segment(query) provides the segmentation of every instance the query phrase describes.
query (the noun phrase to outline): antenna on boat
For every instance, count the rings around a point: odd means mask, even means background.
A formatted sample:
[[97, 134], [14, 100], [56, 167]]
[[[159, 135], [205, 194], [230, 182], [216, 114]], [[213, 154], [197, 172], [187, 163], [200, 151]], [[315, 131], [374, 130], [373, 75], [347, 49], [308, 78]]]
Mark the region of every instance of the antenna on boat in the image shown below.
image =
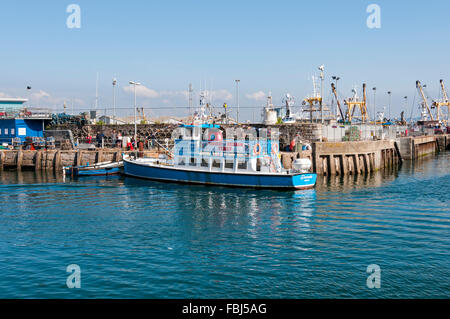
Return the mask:
[[193, 115], [192, 114], [192, 111], [193, 93], [192, 83], [190, 83], [189, 86], [189, 116]]

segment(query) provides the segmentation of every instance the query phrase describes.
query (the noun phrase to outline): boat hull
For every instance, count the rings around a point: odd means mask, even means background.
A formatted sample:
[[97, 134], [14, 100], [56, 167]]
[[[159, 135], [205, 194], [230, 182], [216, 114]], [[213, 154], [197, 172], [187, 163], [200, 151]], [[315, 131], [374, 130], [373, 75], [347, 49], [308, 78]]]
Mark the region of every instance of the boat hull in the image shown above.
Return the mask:
[[145, 165], [131, 161], [124, 160], [124, 174], [133, 177], [159, 181], [195, 184], [228, 186], [235, 187], [275, 189], [313, 189], [316, 183], [317, 175], [313, 174], [285, 175], [275, 174], [229, 173], [223, 172], [214, 172], [195, 170], [190, 170], [175, 168], [147, 165]]
[[100, 176], [119, 175], [120, 173], [120, 168], [116, 167], [118, 168], [98, 169], [88, 169], [72, 168], [68, 169], [68, 170], [67, 174], [71, 176]]

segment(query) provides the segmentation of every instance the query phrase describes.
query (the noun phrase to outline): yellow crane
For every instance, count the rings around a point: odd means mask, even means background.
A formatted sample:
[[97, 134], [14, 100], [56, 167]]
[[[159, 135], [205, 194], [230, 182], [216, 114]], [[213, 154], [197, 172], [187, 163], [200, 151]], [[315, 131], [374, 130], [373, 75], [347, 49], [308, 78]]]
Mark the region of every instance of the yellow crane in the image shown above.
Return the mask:
[[147, 120], [145, 114], [144, 108], [142, 107], [137, 109], [140, 114], [141, 112], [142, 116], [141, 124], [147, 124]]
[[[426, 97], [422, 86], [420, 81], [416, 81], [416, 87], [418, 90], [423, 100], [422, 104], [422, 108], [424, 108], [425, 107], [427, 112], [430, 117], [431, 121], [434, 121], [434, 118], [429, 105]], [[423, 112], [422, 113], [423, 115]]]
[[[327, 112], [329, 118], [329, 113], [330, 109], [326, 107], [325, 106], [322, 95], [322, 92], [319, 92], [316, 85], [316, 78], [312, 76], [313, 86], [313, 95], [308, 97], [303, 100], [302, 105], [306, 107], [303, 108], [303, 112], [308, 113], [310, 113], [309, 117], [312, 124], [314, 117], [314, 113], [320, 113], [319, 117], [322, 117], [324, 112]], [[316, 121], [320, 118], [316, 116]]]
[[346, 114], [348, 122], [352, 122], [356, 108], [359, 108], [361, 115], [361, 121], [362, 123], [366, 123], [368, 119], [367, 104], [366, 88], [366, 84], [364, 82], [363, 87], [363, 98], [361, 101], [357, 95], [356, 89], [353, 90], [354, 95], [353, 97], [346, 100], [344, 100], [344, 102], [347, 106], [347, 110]]
[[[433, 101], [432, 107], [433, 106], [436, 110], [436, 120], [440, 121], [441, 119], [441, 107], [447, 107], [447, 118], [450, 111], [450, 102], [448, 98], [444, 83], [444, 82], [441, 78], [440, 83], [440, 84], [442, 92], [442, 99], [438, 101]], [[448, 117], [445, 121], [446, 122], [448, 121]]]

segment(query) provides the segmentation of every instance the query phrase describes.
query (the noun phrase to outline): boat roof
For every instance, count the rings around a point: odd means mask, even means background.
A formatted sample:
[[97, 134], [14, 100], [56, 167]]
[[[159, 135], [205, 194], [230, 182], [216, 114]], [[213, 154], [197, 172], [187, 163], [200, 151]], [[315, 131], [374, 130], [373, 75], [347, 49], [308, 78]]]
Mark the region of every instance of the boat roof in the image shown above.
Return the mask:
[[17, 98], [0, 98], [0, 103], [24, 103], [28, 101], [27, 99]]

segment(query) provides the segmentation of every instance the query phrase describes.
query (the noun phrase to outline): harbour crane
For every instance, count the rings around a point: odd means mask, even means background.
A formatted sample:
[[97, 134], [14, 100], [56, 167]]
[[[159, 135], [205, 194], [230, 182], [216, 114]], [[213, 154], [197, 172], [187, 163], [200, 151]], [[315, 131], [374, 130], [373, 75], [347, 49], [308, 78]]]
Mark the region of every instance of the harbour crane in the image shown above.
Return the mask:
[[368, 119], [367, 104], [366, 85], [364, 82], [363, 87], [363, 98], [361, 101], [357, 94], [356, 88], [352, 90], [354, 94], [353, 97], [346, 100], [344, 100], [344, 102], [347, 106], [347, 111], [346, 113], [347, 117], [347, 121], [352, 122], [356, 108], [359, 108], [361, 115], [361, 122], [365, 124]]
[[147, 124], [147, 120], [144, 109], [142, 106], [141, 108], [137, 108], [137, 111], [142, 114], [142, 120], [141, 120], [143, 124]]
[[318, 92], [316, 84], [316, 79], [313, 75], [312, 79], [313, 83], [313, 95], [308, 97], [303, 100], [302, 105], [306, 107], [303, 108], [303, 112], [307, 112], [310, 113], [310, 120], [312, 124], [314, 115], [313, 114], [317, 112], [321, 112], [322, 111], [323, 103], [322, 95]]
[[[442, 94], [442, 99], [441, 99], [437, 101], [433, 101], [432, 105], [436, 110], [436, 120], [440, 121], [441, 120], [440, 115], [441, 117], [441, 107], [447, 107], [447, 118], [450, 111], [450, 103], [445, 87], [444, 82], [441, 78], [440, 83]], [[448, 119], [448, 117], [446, 121], [447, 123]]]
[[336, 88], [334, 83], [331, 83], [331, 85], [333, 93], [335, 96], [337, 103], [338, 108], [341, 116], [342, 121], [345, 122], [346, 119], [342, 110], [341, 106], [337, 93]]
[[429, 105], [423, 89], [423, 87], [420, 81], [416, 81], [416, 87], [418, 90], [423, 100], [422, 104], [422, 117], [424, 117], [424, 111], [423, 111], [425, 108], [427, 112], [432, 122], [433, 120], [434, 122], [434, 118]]
[[[313, 95], [306, 98], [302, 101], [302, 111], [306, 113], [310, 113], [309, 117], [312, 124], [314, 118], [317, 122], [320, 116], [320, 121], [324, 120], [325, 112], [327, 118], [331, 119], [330, 110], [325, 104], [323, 100], [323, 85], [319, 91], [316, 84], [316, 77], [312, 76], [313, 86]], [[319, 116], [315, 116], [313, 115], [319, 113]], [[323, 79], [321, 78], [321, 79], [323, 83]]]

